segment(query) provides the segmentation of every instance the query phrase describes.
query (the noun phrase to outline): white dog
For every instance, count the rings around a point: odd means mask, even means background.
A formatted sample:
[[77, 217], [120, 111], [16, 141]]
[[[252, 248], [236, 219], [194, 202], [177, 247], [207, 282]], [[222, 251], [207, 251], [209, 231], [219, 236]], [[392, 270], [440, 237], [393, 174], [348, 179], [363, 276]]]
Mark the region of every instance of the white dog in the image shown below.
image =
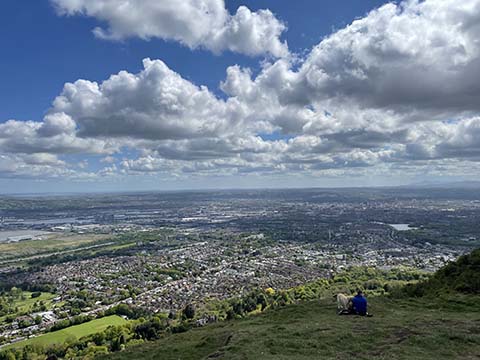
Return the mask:
[[351, 310], [353, 305], [352, 302], [352, 298], [353, 297], [340, 293], [336, 295], [335, 295], [337, 302], [337, 312], [339, 315], [343, 313], [349, 313]]

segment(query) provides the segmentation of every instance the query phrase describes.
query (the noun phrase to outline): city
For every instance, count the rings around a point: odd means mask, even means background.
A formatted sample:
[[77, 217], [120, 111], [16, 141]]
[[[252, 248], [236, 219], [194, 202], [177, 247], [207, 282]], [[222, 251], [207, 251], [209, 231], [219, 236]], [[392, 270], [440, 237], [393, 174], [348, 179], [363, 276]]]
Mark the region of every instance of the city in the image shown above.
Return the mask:
[[[380, 269], [405, 268], [431, 273], [477, 246], [480, 232], [475, 223], [480, 211], [480, 199], [477, 195], [443, 190], [440, 198], [437, 190], [421, 191], [410, 189], [363, 190], [363, 194], [347, 189], [331, 190], [288, 190], [288, 198], [283, 191], [227, 191], [190, 194], [170, 193], [94, 195], [73, 206], [69, 197], [32, 197], [19, 203], [16, 197], [5, 197], [0, 200], [8, 210], [2, 211], [1, 233], [5, 235], [0, 247], [8, 247], [10, 252], [1, 250], [0, 273], [2, 283], [20, 287], [24, 284], [35, 290], [46, 289], [50, 297], [44, 302], [25, 311], [3, 317], [0, 338], [6, 344], [37, 336], [61, 321], [81, 315], [93, 318], [122, 303], [141, 308], [150, 313], [175, 313], [192, 303], [200, 308], [213, 299], [223, 300], [244, 295], [256, 288], [288, 289], [322, 278], [328, 279], [350, 267], [372, 267]], [[43, 242], [53, 242], [52, 247], [34, 248]], [[442, 226], [447, 226], [450, 232], [448, 237]], [[136, 201], [125, 202], [134, 196]], [[456, 231], [456, 222], [462, 226]]]
[[32, 1], [2, 0], [0, 20], [0, 360], [349, 360], [433, 360], [480, 359], [480, 0], [38, 0]]

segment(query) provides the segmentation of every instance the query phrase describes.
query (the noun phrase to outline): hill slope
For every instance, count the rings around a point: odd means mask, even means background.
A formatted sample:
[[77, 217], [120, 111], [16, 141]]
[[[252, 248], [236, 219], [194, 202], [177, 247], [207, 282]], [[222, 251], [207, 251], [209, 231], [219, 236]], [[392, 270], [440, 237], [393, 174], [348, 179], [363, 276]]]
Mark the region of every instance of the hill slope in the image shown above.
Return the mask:
[[478, 295], [480, 291], [480, 248], [444, 267], [426, 281], [396, 289], [397, 298], [379, 297], [370, 299], [369, 311], [375, 314], [372, 318], [336, 315], [335, 303], [328, 299], [287, 306], [258, 315], [239, 320], [218, 323], [179, 334], [168, 335], [158, 341], [143, 344], [104, 358], [121, 360], [134, 359], [200, 359], [204, 358], [227, 359], [376, 359], [480, 359], [480, 303]]
[[335, 304], [330, 300], [292, 305], [245, 319], [225, 322], [194, 329], [185, 333], [169, 335], [157, 341], [130, 348], [123, 352], [114, 354], [103, 359], [200, 359], [204, 358], [227, 359], [347, 359], [352, 358], [365, 359], [477, 359], [480, 352], [480, 305], [477, 297], [458, 295], [445, 299], [412, 298], [400, 300], [391, 300], [384, 297], [370, 299], [370, 309], [375, 315], [371, 318], [352, 316], [338, 316], [335, 312]]
[[480, 294], [480, 249], [476, 249], [469, 254], [462, 256], [456, 261], [448, 264], [439, 270], [430, 278], [427, 281], [414, 285], [421, 290], [421, 294], [435, 294], [449, 292], [458, 292], [474, 294]]

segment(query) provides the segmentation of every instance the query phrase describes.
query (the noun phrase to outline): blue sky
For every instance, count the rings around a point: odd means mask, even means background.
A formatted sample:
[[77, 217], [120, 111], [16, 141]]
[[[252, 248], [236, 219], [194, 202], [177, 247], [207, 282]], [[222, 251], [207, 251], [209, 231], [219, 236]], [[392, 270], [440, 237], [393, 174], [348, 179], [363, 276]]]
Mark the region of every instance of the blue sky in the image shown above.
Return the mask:
[[181, 7], [172, 0], [131, 0], [127, 6], [124, 0], [4, 0], [0, 20], [0, 45], [2, 49], [0, 72], [0, 184], [3, 192], [135, 190], [232, 187], [371, 186], [419, 182], [475, 179], [479, 172], [480, 147], [479, 86], [480, 27], [472, 25], [480, 14], [480, 0], [467, 0], [461, 4], [452, 0], [433, 0], [404, 2], [311, 0], [185, 1]]
[[[204, 50], [193, 51], [175, 42], [156, 39], [145, 41], [135, 39], [119, 42], [103, 41], [95, 38], [91, 31], [99, 22], [87, 17], [58, 17], [49, 0], [32, 0], [28, 1], [4, 0], [2, 4], [3, 10], [0, 14], [0, 45], [3, 49], [2, 56], [0, 95], [2, 102], [0, 109], [0, 122], [10, 119], [37, 120], [42, 117], [62, 88], [65, 82], [72, 82], [80, 78], [101, 81], [121, 70], [136, 72], [141, 69], [141, 60], [146, 57], [162, 59], [173, 69], [197, 84], [204, 84], [214, 91], [218, 91], [219, 82], [225, 78], [225, 68], [234, 64], [258, 68], [259, 59], [228, 52], [216, 55]], [[331, 33], [333, 29], [342, 27], [383, 3], [383, 1], [329, 0], [324, 1], [302, 0], [293, 2], [286, 0], [227, 1], [226, 5], [232, 13], [241, 5], [246, 5], [253, 10], [269, 8], [288, 25], [288, 31], [283, 35], [292, 51], [301, 52], [317, 44], [321, 38]]]

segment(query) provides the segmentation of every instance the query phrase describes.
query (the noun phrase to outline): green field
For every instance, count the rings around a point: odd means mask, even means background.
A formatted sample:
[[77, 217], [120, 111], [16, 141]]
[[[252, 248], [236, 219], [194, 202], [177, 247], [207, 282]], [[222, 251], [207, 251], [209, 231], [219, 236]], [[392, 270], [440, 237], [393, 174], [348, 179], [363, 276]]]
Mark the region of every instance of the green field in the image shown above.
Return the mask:
[[[50, 309], [52, 304], [52, 299], [58, 296], [50, 293], [42, 292], [40, 296], [36, 298], [31, 298], [32, 292], [25, 291], [21, 293], [25, 299], [19, 299], [14, 301], [13, 307], [18, 307], [18, 315], [29, 311], [36, 301], [37, 302], [43, 301], [48, 310]], [[0, 325], [4, 322], [7, 316], [0, 316]]]
[[393, 360], [398, 359], [478, 359], [480, 354], [480, 305], [476, 296], [460, 296], [446, 300], [411, 299], [401, 300], [393, 300], [383, 297], [370, 299], [370, 311], [375, 315], [370, 318], [336, 315], [336, 306], [332, 300], [324, 300], [288, 306], [259, 315], [240, 320], [229, 321], [191, 330], [185, 333], [169, 335], [157, 341], [130, 348], [123, 352], [101, 357], [101, 359], [125, 360], [130, 359], [159, 359], [159, 353], [162, 360], [175, 359], [202, 359], [206, 358], [225, 359], [385, 359]]
[[14, 302], [14, 306], [19, 308], [19, 312], [22, 312], [27, 311], [32, 307], [35, 302], [38, 302], [43, 301], [47, 307], [47, 308], [50, 306], [52, 299], [56, 297], [57, 295], [49, 293], [43, 292], [42, 292], [40, 296], [36, 298], [32, 298], [32, 292], [25, 291], [21, 293], [23, 295], [25, 299], [21, 299], [17, 300]]
[[109, 326], [116, 326], [125, 324], [127, 321], [121, 317], [116, 315], [112, 315], [82, 324], [73, 326], [57, 331], [38, 336], [6, 347], [6, 348], [21, 347], [28, 345], [41, 345], [45, 346], [59, 343], [63, 343], [68, 339], [76, 339], [105, 330]]
[[109, 235], [99, 234], [75, 234], [52, 234], [43, 240], [31, 240], [12, 243], [0, 243], [0, 260], [8, 260], [31, 256], [34, 256], [45, 253], [53, 252], [90, 245], [98, 241], [104, 240], [110, 237]]

